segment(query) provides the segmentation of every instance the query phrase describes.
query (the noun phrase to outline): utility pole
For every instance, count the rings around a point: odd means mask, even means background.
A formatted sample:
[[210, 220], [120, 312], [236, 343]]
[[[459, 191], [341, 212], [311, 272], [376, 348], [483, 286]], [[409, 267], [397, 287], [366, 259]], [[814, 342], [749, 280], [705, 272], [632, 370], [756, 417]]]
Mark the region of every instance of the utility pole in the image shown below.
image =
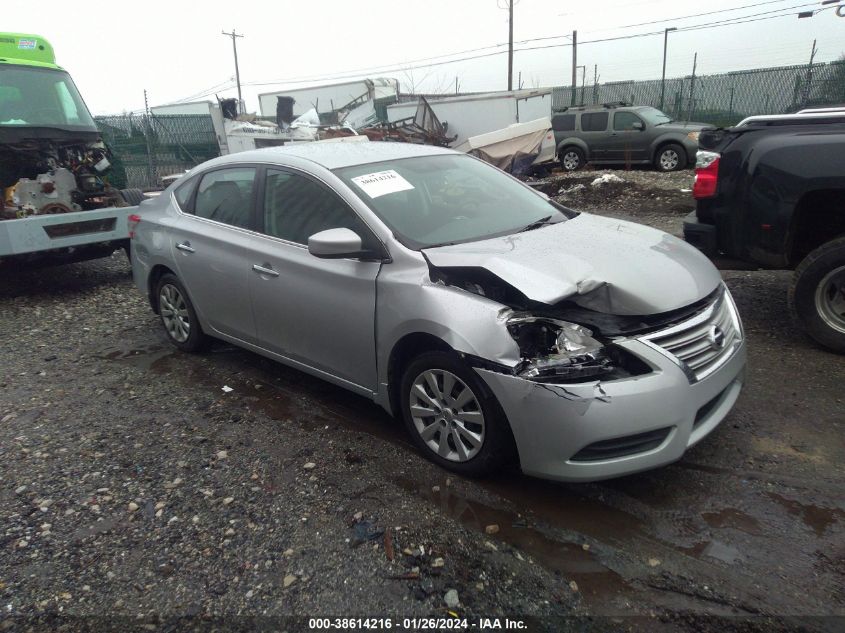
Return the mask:
[[664, 29], [664, 38], [663, 61], [662, 72], [660, 109], [664, 109], [665, 97], [665, 87], [666, 65], [667, 58], [668, 36], [668, 32], [677, 30], [676, 26]]
[[597, 70], [597, 63], [594, 66], [594, 72], [593, 95], [593, 103], [596, 104], [598, 103], [598, 78], [599, 78]]
[[241, 34], [237, 34], [234, 28], [230, 34], [224, 31], [220, 32], [224, 35], [231, 37], [232, 41], [236, 75], [236, 80], [238, 92], [238, 113], [241, 114], [243, 101], [242, 102], [241, 86], [239, 74], [238, 59], [237, 55], [236, 38], [240, 38], [245, 37]]
[[147, 90], [144, 88], [145, 118], [145, 130], [144, 135], [148, 161], [148, 186], [152, 187], [156, 185], [155, 180], [155, 173], [151, 145], [151, 137], [150, 112], [148, 104], [148, 99]]
[[515, 0], [508, 0], [509, 18], [509, 42], [508, 65], [508, 91], [512, 91], [513, 59], [513, 9]]
[[688, 115], [687, 120], [691, 120], [693, 115], [694, 110], [695, 94], [695, 86], [697, 63], [697, 51], [694, 56], [694, 62], [691, 79], [690, 86], [690, 91], [689, 104]]
[[801, 105], [805, 106], [809, 99], [812, 80], [812, 74], [814, 58], [817, 52], [816, 44], [818, 40], [814, 39], [811, 51], [811, 54], [807, 70], [806, 77], [803, 88]]
[[577, 30], [573, 30], [572, 35], [572, 68], [571, 91], [572, 94], [571, 99], [571, 105], [574, 106], [576, 101], [577, 79]]

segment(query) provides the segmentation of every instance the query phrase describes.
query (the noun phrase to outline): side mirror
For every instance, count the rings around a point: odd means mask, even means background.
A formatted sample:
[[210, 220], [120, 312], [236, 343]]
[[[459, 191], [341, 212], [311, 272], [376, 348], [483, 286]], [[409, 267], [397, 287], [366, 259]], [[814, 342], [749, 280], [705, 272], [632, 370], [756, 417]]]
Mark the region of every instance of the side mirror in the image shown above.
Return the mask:
[[639, 131], [644, 131], [645, 129], [645, 124], [641, 121], [637, 121], [632, 124], [632, 129]]
[[363, 250], [361, 237], [348, 228], [335, 228], [322, 231], [308, 237], [308, 252], [317, 257], [328, 259], [334, 259], [364, 257], [372, 257], [373, 253]]

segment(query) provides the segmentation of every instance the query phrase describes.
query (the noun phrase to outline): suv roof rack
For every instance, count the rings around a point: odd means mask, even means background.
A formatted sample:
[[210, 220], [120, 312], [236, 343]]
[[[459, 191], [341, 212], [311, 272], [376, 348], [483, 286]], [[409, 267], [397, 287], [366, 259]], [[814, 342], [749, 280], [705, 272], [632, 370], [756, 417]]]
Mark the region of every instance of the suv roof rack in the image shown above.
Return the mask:
[[611, 102], [600, 104], [580, 104], [569, 106], [563, 106], [565, 107], [553, 111], [553, 115], [560, 114], [570, 111], [584, 111], [588, 110], [613, 109], [621, 107], [631, 107], [630, 103], [622, 101], [615, 102]]

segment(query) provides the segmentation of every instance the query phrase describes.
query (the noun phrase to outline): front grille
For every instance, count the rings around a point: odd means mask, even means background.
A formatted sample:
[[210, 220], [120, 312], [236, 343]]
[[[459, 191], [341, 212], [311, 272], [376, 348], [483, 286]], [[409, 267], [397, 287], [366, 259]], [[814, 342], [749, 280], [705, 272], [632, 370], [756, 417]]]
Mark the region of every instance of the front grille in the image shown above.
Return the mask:
[[593, 443], [582, 449], [572, 457], [569, 461], [581, 462], [600, 461], [624, 457], [648, 451], [658, 447], [662, 444], [671, 431], [670, 427], [642, 433]]
[[657, 348], [674, 360], [684, 369], [692, 382], [704, 379], [728, 361], [743, 339], [738, 314], [728, 291], [724, 289], [709, 307], [694, 317], [670, 328], [641, 337], [641, 340]]

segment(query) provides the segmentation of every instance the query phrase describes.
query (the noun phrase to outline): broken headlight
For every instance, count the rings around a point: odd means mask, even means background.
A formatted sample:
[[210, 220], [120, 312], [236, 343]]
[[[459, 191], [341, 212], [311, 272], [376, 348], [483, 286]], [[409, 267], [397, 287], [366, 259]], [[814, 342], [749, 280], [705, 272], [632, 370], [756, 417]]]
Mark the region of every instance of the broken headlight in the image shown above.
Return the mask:
[[590, 379], [598, 379], [615, 371], [614, 363], [606, 346], [593, 337], [592, 331], [580, 325], [560, 320], [523, 314], [515, 314], [509, 318], [506, 325], [509, 333], [519, 347], [523, 361], [517, 369], [517, 376], [540, 382], [576, 381]]

